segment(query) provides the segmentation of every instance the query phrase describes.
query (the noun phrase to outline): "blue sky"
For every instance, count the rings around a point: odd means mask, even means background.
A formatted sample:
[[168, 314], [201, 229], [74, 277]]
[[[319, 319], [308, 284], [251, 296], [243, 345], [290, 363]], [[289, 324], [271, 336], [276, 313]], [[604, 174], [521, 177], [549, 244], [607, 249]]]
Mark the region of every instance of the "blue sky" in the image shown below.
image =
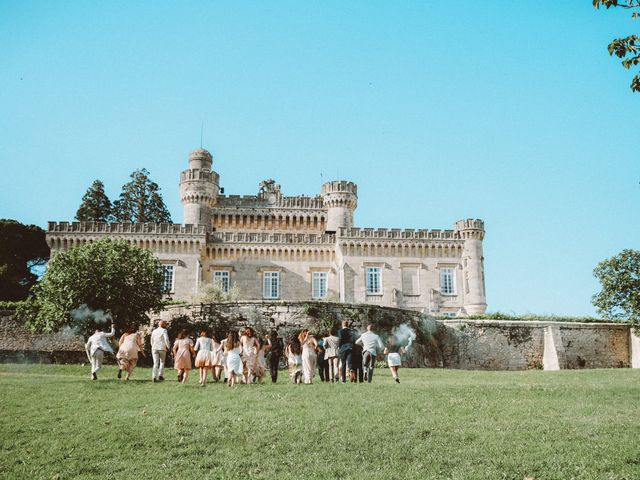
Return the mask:
[[605, 51], [610, 39], [640, 31], [627, 11], [594, 11], [590, 1], [346, 2], [28, 2], [0, 0], [0, 216], [45, 226], [48, 220], [72, 220], [84, 192], [95, 178], [103, 180], [113, 200], [133, 169], [146, 167], [160, 186], [175, 223], [182, 220], [177, 181], [190, 150], [199, 146], [201, 122], [204, 126], [204, 145], [214, 155], [214, 164], [227, 194], [255, 194], [262, 179], [275, 178], [287, 194], [317, 194], [323, 180], [339, 177], [355, 181], [359, 187], [358, 227], [450, 228], [458, 218], [483, 218], [486, 224], [485, 255], [489, 310], [522, 313], [595, 314], [589, 298], [599, 287], [591, 272], [597, 262], [625, 248], [639, 248], [640, 164], [637, 142], [639, 96], [629, 90], [632, 75]]

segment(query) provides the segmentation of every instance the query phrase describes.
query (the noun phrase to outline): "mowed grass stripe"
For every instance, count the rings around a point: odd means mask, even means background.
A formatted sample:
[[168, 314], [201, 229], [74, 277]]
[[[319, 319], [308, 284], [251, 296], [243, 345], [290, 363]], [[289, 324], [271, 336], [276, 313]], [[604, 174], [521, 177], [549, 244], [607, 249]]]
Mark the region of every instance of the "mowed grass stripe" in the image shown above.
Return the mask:
[[174, 370], [168, 370], [166, 383], [151, 384], [149, 369], [137, 369], [130, 383], [115, 380], [116, 368], [106, 366], [97, 382], [88, 381], [89, 367], [52, 365], [8, 365], [0, 365], [1, 439], [0, 478], [122, 478], [134, 476], [162, 478], [440, 478], [468, 479], [507, 478], [568, 479], [640, 479], [640, 371], [627, 369], [548, 372], [484, 372], [423, 369], [401, 369], [401, 385], [394, 384], [388, 372], [377, 369], [373, 384], [293, 386], [283, 370], [278, 384], [242, 386], [231, 389], [218, 383], [199, 388], [195, 374], [186, 386], [176, 384]]

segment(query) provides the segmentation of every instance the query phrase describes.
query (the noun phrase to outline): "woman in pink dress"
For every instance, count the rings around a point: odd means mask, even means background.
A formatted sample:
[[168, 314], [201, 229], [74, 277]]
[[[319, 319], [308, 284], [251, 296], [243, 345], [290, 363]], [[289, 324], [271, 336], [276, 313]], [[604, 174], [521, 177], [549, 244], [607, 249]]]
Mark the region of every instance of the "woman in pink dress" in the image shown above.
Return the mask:
[[255, 379], [257, 383], [263, 383], [266, 372], [266, 360], [265, 356], [267, 351], [270, 347], [266, 338], [261, 339], [257, 339], [258, 345], [257, 359], [256, 360], [254, 374], [255, 372]]
[[257, 355], [259, 347], [257, 340], [255, 337], [255, 333], [252, 327], [246, 327], [240, 340], [242, 351], [243, 362], [246, 368], [246, 372], [245, 383], [252, 383], [254, 379], [257, 360]]
[[126, 371], [125, 381], [128, 381], [137, 363], [138, 357], [138, 352], [143, 352], [143, 344], [141, 339], [137, 332], [137, 329], [133, 327], [129, 327], [121, 337], [119, 341], [119, 349], [116, 356], [119, 367], [118, 378], [122, 377], [122, 371]]
[[200, 386], [205, 386], [206, 382], [207, 372], [208, 369], [212, 368], [212, 364], [213, 340], [207, 336], [207, 332], [205, 330], [201, 330], [200, 335], [195, 344], [194, 349], [197, 353], [195, 361], [195, 366], [200, 369], [200, 378], [199, 382]]
[[178, 381], [185, 385], [186, 383], [189, 372], [192, 367], [191, 355], [195, 353], [192, 340], [188, 338], [186, 330], [182, 330], [178, 335], [173, 347], [174, 366], [178, 371]]

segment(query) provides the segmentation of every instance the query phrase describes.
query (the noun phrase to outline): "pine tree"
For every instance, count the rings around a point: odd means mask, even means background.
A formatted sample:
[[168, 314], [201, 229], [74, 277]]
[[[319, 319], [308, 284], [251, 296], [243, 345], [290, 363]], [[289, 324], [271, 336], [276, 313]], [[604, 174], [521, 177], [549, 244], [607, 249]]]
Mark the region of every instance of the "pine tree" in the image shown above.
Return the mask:
[[113, 207], [113, 213], [117, 221], [124, 222], [157, 223], [171, 223], [171, 216], [166, 206], [163, 201], [158, 184], [149, 179], [149, 173], [145, 168], [135, 171], [130, 175], [131, 181], [123, 185], [121, 194], [119, 199], [114, 202]]
[[103, 181], [95, 180], [86, 192], [82, 198], [82, 202], [76, 214], [75, 218], [79, 221], [101, 221], [108, 222], [112, 220], [112, 206], [111, 202], [105, 193]]

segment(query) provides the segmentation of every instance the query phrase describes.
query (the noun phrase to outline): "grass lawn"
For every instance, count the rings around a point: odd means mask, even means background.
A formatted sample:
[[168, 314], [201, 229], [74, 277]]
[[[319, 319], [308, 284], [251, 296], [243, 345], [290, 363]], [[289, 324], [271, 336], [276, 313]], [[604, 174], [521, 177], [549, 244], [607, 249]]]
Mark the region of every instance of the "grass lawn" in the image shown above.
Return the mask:
[[393, 384], [389, 372], [377, 370], [374, 384], [293, 386], [283, 371], [279, 383], [229, 388], [220, 384], [197, 386], [197, 371], [186, 387], [176, 383], [173, 369], [163, 384], [151, 384], [149, 369], [137, 369], [129, 383], [115, 381], [116, 367], [105, 367], [98, 382], [89, 382], [89, 367], [73, 366], [0, 364], [0, 478], [13, 479], [52, 478], [142, 478], [146, 480], [172, 478], [328, 478], [397, 479], [411, 478], [496, 479], [640, 479], [640, 371], [627, 369], [567, 371], [486, 372], [422, 369], [402, 369], [400, 385]]

